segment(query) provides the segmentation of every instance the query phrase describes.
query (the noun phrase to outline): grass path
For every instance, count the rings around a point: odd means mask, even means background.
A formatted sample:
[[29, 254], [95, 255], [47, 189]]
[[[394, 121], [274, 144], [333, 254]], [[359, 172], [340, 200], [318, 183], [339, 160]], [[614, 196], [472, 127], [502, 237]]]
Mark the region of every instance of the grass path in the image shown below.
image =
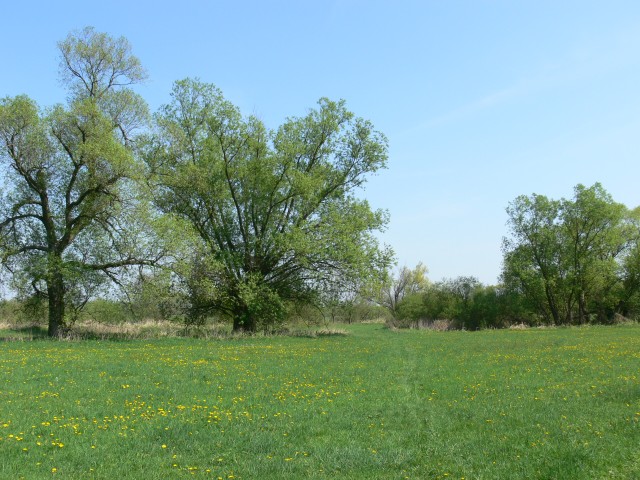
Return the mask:
[[640, 326], [510, 331], [462, 332], [389, 331], [378, 325], [355, 325], [349, 335], [312, 338], [254, 338], [219, 340], [170, 339], [125, 341], [9, 342], [0, 343], [0, 478], [42, 478], [151, 479], [192, 477], [221, 479], [338, 478], [359, 479], [640, 478]]

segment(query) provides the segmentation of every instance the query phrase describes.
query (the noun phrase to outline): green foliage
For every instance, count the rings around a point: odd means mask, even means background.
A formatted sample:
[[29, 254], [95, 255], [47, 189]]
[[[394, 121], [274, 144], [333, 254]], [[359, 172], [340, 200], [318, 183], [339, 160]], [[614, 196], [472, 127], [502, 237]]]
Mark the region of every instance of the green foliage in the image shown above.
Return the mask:
[[114, 325], [124, 324], [132, 321], [132, 316], [130, 311], [125, 304], [119, 301], [99, 298], [88, 302], [82, 313], [82, 319], [88, 320], [92, 322]]
[[483, 285], [474, 277], [459, 277], [430, 284], [424, 291], [405, 296], [397, 306], [397, 317], [393, 326], [402, 327], [411, 327], [424, 324], [429, 325], [436, 321], [445, 321], [448, 328], [475, 330], [490, 328], [503, 328], [515, 324], [526, 324], [530, 325], [535, 323], [533, 316], [523, 302], [523, 297], [501, 287]]
[[326, 305], [321, 309], [325, 312], [323, 317], [325, 321], [333, 323], [345, 323], [350, 324], [364, 322], [371, 322], [381, 320], [387, 320], [389, 316], [388, 310], [383, 307], [361, 297], [357, 297], [334, 302]]
[[140, 272], [135, 281], [131, 281], [125, 287], [119, 302], [126, 308], [127, 314], [132, 321], [161, 321], [184, 322], [188, 304], [186, 293], [178, 287], [174, 274], [168, 269], [157, 269], [153, 272]]
[[405, 266], [398, 270], [397, 275], [386, 278], [382, 283], [378, 297], [380, 305], [388, 309], [392, 317], [397, 320], [401, 318], [406, 318], [407, 312], [402, 313], [399, 309], [405, 298], [405, 297], [418, 295], [424, 292], [429, 286], [429, 281], [426, 275], [428, 270], [426, 266], [420, 261], [413, 270]]
[[573, 200], [552, 201], [541, 195], [520, 196], [507, 208], [511, 237], [505, 239], [503, 244], [504, 256], [503, 281], [507, 288], [524, 296], [530, 309], [536, 312], [545, 323], [564, 324], [595, 322], [609, 323], [617, 313], [629, 313], [624, 299], [632, 299], [638, 290], [634, 279], [633, 240], [638, 234], [638, 226], [624, 206], [613, 201], [610, 195], [598, 183], [591, 187], [576, 186]]
[[14, 298], [6, 300], [0, 300], [0, 324], [17, 326], [46, 324], [47, 314], [47, 309], [46, 300], [38, 296], [33, 296], [21, 300]]
[[275, 325], [284, 319], [291, 304], [317, 302], [329, 291], [349, 291], [373, 277], [379, 277], [391, 260], [391, 250], [379, 248], [374, 232], [384, 227], [388, 221], [386, 212], [371, 210], [367, 202], [356, 197], [355, 192], [365, 181], [367, 176], [386, 166], [387, 140], [368, 123], [347, 111], [343, 102], [320, 100], [318, 109], [301, 118], [290, 118], [276, 131], [270, 131], [255, 117], [245, 118], [214, 86], [189, 79], [175, 83], [171, 104], [163, 106], [156, 118], [156, 134], [145, 147], [148, 173], [153, 183], [157, 208], [188, 221], [200, 239], [191, 256], [190, 268], [183, 267], [183, 278], [192, 302], [192, 317], [200, 318], [213, 312], [233, 318], [235, 330], [255, 330], [260, 326]]
[[[239, 305], [235, 306], [235, 311], [243, 312], [244, 318], [236, 319], [239, 324], [241, 329], [254, 330], [258, 328], [266, 331], [276, 328], [282, 324], [287, 317], [288, 307], [279, 294], [275, 291], [257, 275], [251, 275], [247, 280], [239, 285], [237, 297], [234, 299]], [[251, 326], [251, 322], [255, 322], [255, 328]]]
[[397, 304], [396, 311], [396, 320], [401, 321], [395, 323], [395, 326], [409, 326], [410, 323], [427, 318], [425, 303], [425, 294], [424, 293], [414, 293], [404, 296], [402, 300]]
[[146, 74], [124, 38], [114, 39], [87, 27], [59, 43], [62, 80], [70, 94], [67, 106], [57, 105], [43, 113], [26, 95], [1, 99], [0, 104], [0, 171], [6, 178], [7, 188], [0, 200], [0, 252], [2, 264], [11, 274], [14, 288], [26, 299], [34, 295], [48, 300], [49, 335], [55, 336], [68, 323], [74, 322], [87, 301], [100, 293], [107, 283], [126, 273], [128, 266], [154, 264], [162, 254], [149, 233], [151, 213], [135, 185], [142, 171], [134, 153], [137, 130], [146, 123], [148, 115], [145, 102], [127, 86], [143, 80]]

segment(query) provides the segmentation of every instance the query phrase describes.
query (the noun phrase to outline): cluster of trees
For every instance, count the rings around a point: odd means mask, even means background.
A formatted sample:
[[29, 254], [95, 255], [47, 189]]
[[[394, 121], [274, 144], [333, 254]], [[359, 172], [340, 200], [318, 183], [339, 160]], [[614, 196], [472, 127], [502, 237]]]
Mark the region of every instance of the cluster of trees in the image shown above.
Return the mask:
[[623, 205], [614, 201], [601, 185], [597, 183], [591, 187], [575, 186], [573, 199], [553, 200], [541, 195], [520, 196], [507, 207], [511, 236], [503, 241], [504, 261], [503, 283], [506, 289], [522, 296], [528, 308], [544, 322], [556, 324], [582, 324], [590, 322], [608, 323], [617, 315], [628, 317], [637, 315], [640, 304], [640, 209], [630, 211]]
[[640, 209], [631, 210], [613, 200], [599, 183], [589, 187], [576, 185], [572, 199], [553, 200], [541, 195], [519, 196], [507, 207], [509, 234], [503, 241], [503, 272], [499, 286], [485, 286], [473, 277], [461, 277], [432, 284], [427, 281], [410, 281], [414, 278], [424, 279], [424, 267], [420, 265], [414, 270], [403, 268], [389, 284], [387, 307], [398, 324], [407, 325], [417, 321], [448, 320], [453, 328], [476, 329], [490, 327], [500, 328], [516, 323], [566, 325], [592, 323], [612, 323], [618, 318], [637, 319], [640, 315]]
[[88, 27], [59, 43], [61, 78], [68, 91], [68, 103], [42, 110], [25, 94], [0, 100], [0, 172], [4, 178], [0, 206], [0, 259], [10, 286], [23, 299], [47, 305], [49, 335], [58, 337], [89, 301], [112, 293], [114, 284], [128, 290], [146, 291], [152, 284], [163, 295], [174, 295], [188, 319], [196, 322], [213, 314], [231, 318], [235, 330], [252, 330], [281, 322], [296, 306], [324, 303], [337, 296], [344, 297], [382, 278], [393, 257], [392, 250], [378, 244], [374, 233], [389, 222], [385, 211], [376, 211], [354, 194], [369, 175], [387, 166], [387, 140], [369, 122], [355, 117], [343, 103], [324, 99], [304, 117], [290, 118], [276, 131], [268, 130], [257, 117], [245, 117], [212, 85], [189, 79], [175, 83], [171, 102], [153, 116], [132, 86], [146, 79], [146, 73], [125, 38], [113, 38]]
[[386, 212], [373, 209], [355, 194], [368, 176], [387, 166], [387, 139], [367, 121], [356, 117], [340, 102], [323, 99], [306, 116], [288, 119], [276, 130], [270, 130], [256, 117], [245, 117], [212, 85], [190, 79], [175, 82], [169, 103], [151, 116], [144, 100], [131, 88], [148, 76], [127, 41], [87, 28], [59, 42], [61, 78], [68, 91], [68, 102], [42, 110], [26, 95], [0, 99], [0, 261], [9, 287], [32, 313], [46, 311], [50, 336], [59, 336], [89, 304], [115, 312], [114, 285], [119, 287], [133, 315], [201, 322], [213, 316], [231, 319], [235, 331], [275, 327], [288, 318], [320, 316], [349, 321], [368, 319], [383, 312], [398, 326], [418, 321], [446, 320], [451, 327], [471, 329], [506, 326], [513, 323], [556, 324], [609, 323], [618, 316], [637, 317], [640, 312], [640, 210], [631, 211], [613, 200], [601, 185], [576, 186], [573, 199], [552, 200], [540, 195], [520, 196], [508, 206], [509, 236], [503, 241], [504, 267], [500, 286], [485, 286], [472, 276], [430, 283], [425, 265], [400, 269], [393, 278], [387, 273], [394, 260], [391, 248], [379, 244], [374, 235], [389, 222]]
[[[389, 321], [396, 327], [428, 326], [440, 329], [460, 329], [475, 330], [483, 328], [501, 328], [516, 322], [530, 321], [525, 312], [519, 305], [520, 298], [510, 295], [497, 286], [485, 286], [474, 276], [463, 276], [431, 283], [424, 276], [425, 267], [420, 263], [413, 271], [404, 266], [383, 290], [383, 302], [390, 314]], [[424, 282], [408, 282], [406, 290], [402, 288], [402, 278], [424, 278]], [[391, 303], [391, 298], [398, 299]], [[392, 291], [395, 295], [387, 293]]]

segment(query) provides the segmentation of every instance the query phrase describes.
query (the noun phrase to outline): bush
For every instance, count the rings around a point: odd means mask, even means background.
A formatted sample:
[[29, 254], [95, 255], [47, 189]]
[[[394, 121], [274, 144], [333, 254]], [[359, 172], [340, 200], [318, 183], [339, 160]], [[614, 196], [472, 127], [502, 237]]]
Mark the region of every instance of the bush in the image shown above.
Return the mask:
[[104, 299], [96, 299], [87, 303], [81, 315], [81, 320], [88, 320], [104, 324], [112, 324], [116, 325], [126, 323], [131, 321], [133, 317], [130, 310], [126, 305], [119, 301]]

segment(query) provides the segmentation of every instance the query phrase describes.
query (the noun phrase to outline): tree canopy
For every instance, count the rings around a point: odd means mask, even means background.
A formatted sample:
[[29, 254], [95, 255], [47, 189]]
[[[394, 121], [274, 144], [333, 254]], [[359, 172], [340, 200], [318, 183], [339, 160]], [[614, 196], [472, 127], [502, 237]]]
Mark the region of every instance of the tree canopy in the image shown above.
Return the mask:
[[192, 260], [192, 268], [187, 282], [191, 293], [193, 316], [215, 312], [231, 316], [236, 330], [254, 330], [262, 323], [273, 323], [283, 319], [288, 303], [316, 301], [335, 284], [345, 285], [375, 275], [387, 266], [391, 259], [391, 251], [380, 247], [373, 233], [387, 224], [387, 212], [372, 210], [366, 201], [358, 198], [355, 193], [369, 175], [386, 166], [388, 141], [369, 122], [355, 117], [343, 103], [321, 98], [318, 108], [299, 118], [290, 118], [276, 131], [268, 130], [257, 117], [245, 117], [212, 85], [188, 79], [175, 83], [171, 103], [163, 107], [156, 118], [156, 135], [147, 147], [146, 160], [155, 182], [155, 203], [163, 212], [172, 213], [188, 221], [197, 232], [200, 242]]
[[507, 210], [511, 235], [503, 241], [504, 259], [503, 280], [508, 287], [514, 289], [524, 295], [543, 318], [556, 324], [586, 323], [594, 316], [603, 320], [619, 311], [619, 290], [625, 275], [623, 266], [629, 254], [632, 239], [637, 236], [637, 228], [625, 206], [615, 202], [599, 183], [589, 187], [579, 185], [575, 187], [573, 199], [551, 200], [542, 195], [521, 196], [509, 205]]

